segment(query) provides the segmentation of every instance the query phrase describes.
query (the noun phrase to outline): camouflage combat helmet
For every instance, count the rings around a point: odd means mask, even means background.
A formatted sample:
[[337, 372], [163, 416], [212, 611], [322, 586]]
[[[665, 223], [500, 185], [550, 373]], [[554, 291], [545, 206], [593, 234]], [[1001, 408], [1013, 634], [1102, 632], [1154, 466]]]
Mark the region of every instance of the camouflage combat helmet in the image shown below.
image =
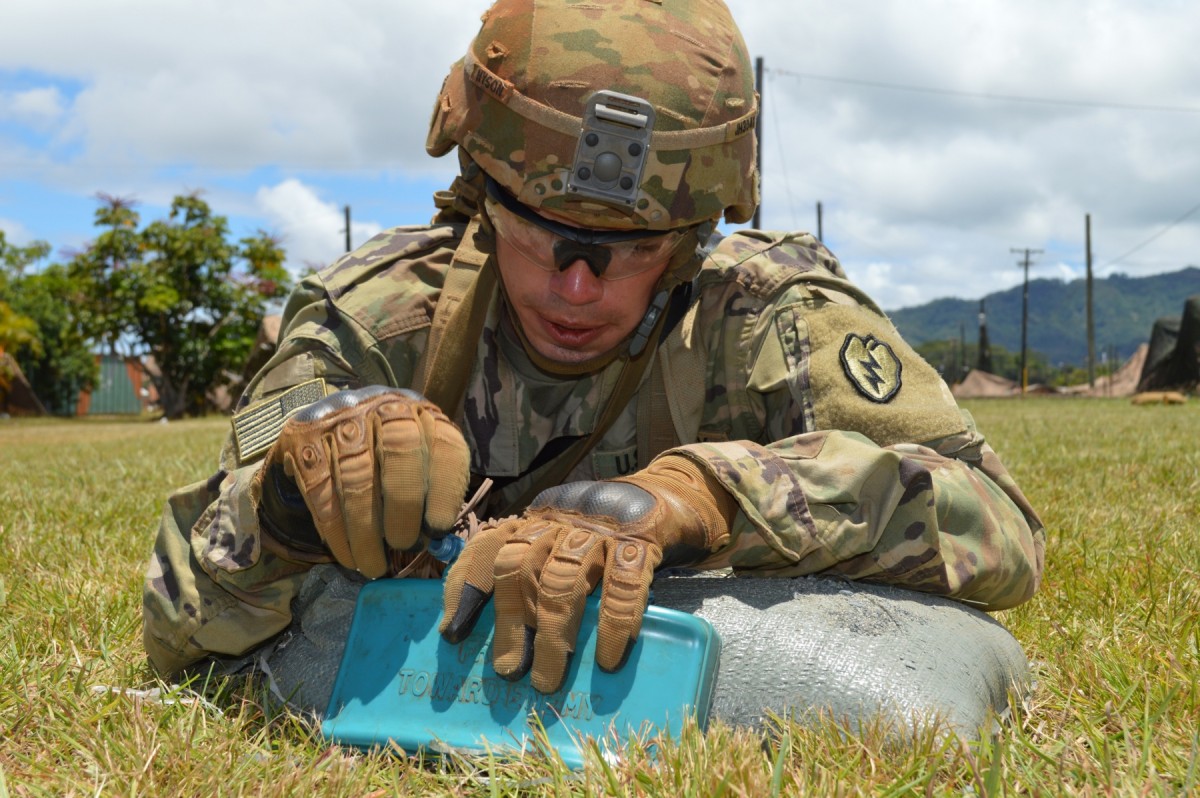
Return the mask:
[[722, 216], [732, 224], [750, 220], [758, 200], [754, 128], [758, 105], [746, 46], [727, 8], [718, 0], [500, 0], [483, 15], [483, 24], [465, 57], [453, 66], [436, 103], [426, 148], [432, 155], [443, 156], [456, 145], [526, 207], [563, 214], [580, 227], [663, 230], [693, 225]]

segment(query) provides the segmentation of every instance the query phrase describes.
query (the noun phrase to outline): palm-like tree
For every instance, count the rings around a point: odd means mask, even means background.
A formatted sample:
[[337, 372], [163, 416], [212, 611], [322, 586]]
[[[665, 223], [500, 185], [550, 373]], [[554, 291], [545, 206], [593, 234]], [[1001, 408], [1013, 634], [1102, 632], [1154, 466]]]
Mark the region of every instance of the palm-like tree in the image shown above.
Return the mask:
[[0, 301], [0, 355], [6, 351], [16, 352], [26, 348], [35, 356], [40, 356], [42, 352], [42, 346], [37, 334], [39, 329], [33, 320], [14, 311], [7, 303]]

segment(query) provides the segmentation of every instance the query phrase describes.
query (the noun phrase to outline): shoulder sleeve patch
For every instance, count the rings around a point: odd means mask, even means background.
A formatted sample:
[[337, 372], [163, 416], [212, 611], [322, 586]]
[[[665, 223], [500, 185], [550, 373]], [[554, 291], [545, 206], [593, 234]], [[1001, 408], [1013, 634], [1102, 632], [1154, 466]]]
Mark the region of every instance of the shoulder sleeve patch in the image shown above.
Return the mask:
[[232, 420], [233, 432], [239, 464], [245, 464], [251, 459], [266, 451], [276, 440], [285, 421], [304, 407], [325, 397], [325, 380], [318, 378], [297, 385], [280, 394], [258, 403], [235, 414]]
[[841, 364], [845, 374], [855, 389], [869, 400], [879, 403], [887, 403], [899, 392], [901, 385], [902, 364], [892, 347], [869, 333], [865, 337], [850, 332], [845, 338], [840, 351]]
[[861, 432], [881, 447], [901, 443], [924, 443], [964, 431], [966, 424], [942, 378], [900, 336], [887, 318], [863, 306], [834, 304], [812, 305], [798, 304], [789, 308], [798, 362], [796, 367], [805, 379], [794, 380], [799, 402], [811, 403], [813, 429]]

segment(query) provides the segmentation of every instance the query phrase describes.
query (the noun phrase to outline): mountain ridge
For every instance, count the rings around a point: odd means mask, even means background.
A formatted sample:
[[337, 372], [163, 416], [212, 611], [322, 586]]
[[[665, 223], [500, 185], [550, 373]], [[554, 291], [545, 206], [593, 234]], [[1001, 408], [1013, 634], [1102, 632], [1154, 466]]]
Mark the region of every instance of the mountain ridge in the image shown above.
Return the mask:
[[[1186, 298], [1200, 293], [1200, 267], [1190, 265], [1178, 271], [1142, 277], [1117, 274], [1093, 280], [1093, 304], [1096, 356], [1098, 362], [1111, 347], [1119, 362], [1130, 356], [1138, 345], [1149, 340], [1154, 322], [1161, 317], [1179, 318]], [[1038, 278], [1029, 281], [1028, 349], [1045, 355], [1052, 364], [1084, 365], [1087, 357], [1086, 318], [1086, 278], [1067, 281], [1050, 278]], [[905, 339], [914, 347], [930, 341], [957, 340], [963, 330], [968, 344], [978, 343], [980, 300], [941, 298], [916, 306], [899, 309], [888, 314]], [[1015, 352], [1020, 352], [1022, 285], [984, 296], [989, 341]]]

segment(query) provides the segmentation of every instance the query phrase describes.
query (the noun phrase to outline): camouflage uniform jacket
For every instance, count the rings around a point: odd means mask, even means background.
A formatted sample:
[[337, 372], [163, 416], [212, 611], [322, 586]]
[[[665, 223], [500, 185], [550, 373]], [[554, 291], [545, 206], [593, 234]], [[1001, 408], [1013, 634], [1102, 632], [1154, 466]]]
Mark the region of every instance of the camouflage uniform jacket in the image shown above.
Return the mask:
[[[664, 340], [633, 401], [568, 479], [609, 479], [645, 465], [653, 451], [639, 450], [638, 409], [657, 383], [669, 412], [652, 423], [671, 426], [680, 452], [712, 470], [741, 506], [729, 544], [704, 564], [745, 574], [779, 576], [832, 573], [956, 597], [989, 609], [1011, 608], [1036, 591], [1043, 562], [1044, 530], [1023, 495], [936, 373], [904, 343], [883, 313], [847, 280], [834, 257], [809, 235], [744, 232], [725, 237], [709, 254], [695, 282], [691, 308]], [[162, 518], [145, 585], [144, 640], [153, 664], [168, 673], [209, 655], [240, 655], [258, 646], [290, 624], [290, 601], [315, 558], [288, 551], [260, 532], [252, 486], [262, 453], [232, 435], [214, 477], [173, 493]], [[332, 390], [369, 384], [412, 385], [446, 273], [464, 230], [461, 225], [390, 229], [299, 286], [285, 307], [279, 350], [248, 386], [242, 407], [300, 395], [305, 402]], [[620, 359], [596, 374], [567, 379], [542, 373], [528, 360], [497, 297], [490, 307], [458, 420], [471, 450], [473, 474], [497, 480], [487, 511], [497, 516], [515, 512], [538, 455], [590, 431], [620, 369]]]

